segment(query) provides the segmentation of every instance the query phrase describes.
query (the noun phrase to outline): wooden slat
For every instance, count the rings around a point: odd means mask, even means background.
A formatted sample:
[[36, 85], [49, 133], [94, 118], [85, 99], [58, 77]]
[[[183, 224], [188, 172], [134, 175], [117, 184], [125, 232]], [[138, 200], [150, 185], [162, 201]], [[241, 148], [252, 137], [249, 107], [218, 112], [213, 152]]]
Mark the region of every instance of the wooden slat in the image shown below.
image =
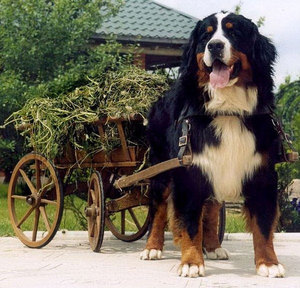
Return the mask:
[[127, 193], [123, 196], [117, 199], [113, 199], [107, 202], [106, 207], [108, 212], [110, 213], [114, 213], [127, 209], [141, 205], [147, 205], [149, 204], [149, 200], [146, 196], [142, 196], [139, 191], [139, 193], [131, 192], [133, 193]]
[[30, 207], [22, 218], [17, 224], [18, 225], [16, 225], [19, 229], [20, 227], [27, 219], [31, 214], [33, 212], [34, 208], [35, 207]]
[[87, 163], [78, 164], [74, 163], [66, 164], [57, 164], [55, 167], [58, 169], [66, 169], [72, 167], [73, 169], [78, 168], [102, 168], [108, 167], [106, 168], [119, 167], [135, 167], [140, 164], [140, 162], [134, 161], [125, 161], [123, 162], [109, 162], [97, 163], [93, 162]]
[[58, 205], [59, 204], [55, 201], [50, 200], [46, 199], [41, 199], [41, 203], [46, 204], [54, 205]]
[[135, 224], [139, 231], [140, 229], [141, 231], [141, 227], [136, 216], [135, 215], [132, 209], [133, 208], [129, 208], [128, 210]]
[[46, 210], [44, 206], [40, 206], [39, 208], [44, 222], [47, 230], [49, 233], [51, 229], [50, 224], [48, 217], [46, 213]]
[[32, 241], [35, 242], [36, 240], [38, 228], [40, 215], [40, 210], [37, 208], [36, 207], [35, 212], [34, 225], [32, 235]]
[[97, 120], [92, 123], [96, 124], [106, 124], [111, 122], [115, 122], [136, 121], [143, 121], [143, 117], [141, 115], [137, 114], [133, 114], [129, 116], [131, 117], [104, 117]]
[[127, 161], [131, 161], [131, 160], [128, 149], [126, 138], [123, 127], [122, 122], [118, 121], [117, 123], [117, 127], [119, 136], [121, 143], [122, 151], [124, 156]]
[[122, 211], [121, 212], [121, 234], [125, 234], [125, 210], [124, 210]]
[[11, 198], [16, 199], [18, 199], [26, 201], [26, 196], [16, 195], [12, 195]]
[[35, 168], [36, 184], [36, 190], [38, 193], [41, 188], [41, 173], [39, 160], [36, 159], [35, 162]]
[[26, 173], [23, 169], [19, 169], [20, 172], [23, 178], [27, 184], [32, 194], [37, 194], [36, 188], [34, 186], [28, 177]]

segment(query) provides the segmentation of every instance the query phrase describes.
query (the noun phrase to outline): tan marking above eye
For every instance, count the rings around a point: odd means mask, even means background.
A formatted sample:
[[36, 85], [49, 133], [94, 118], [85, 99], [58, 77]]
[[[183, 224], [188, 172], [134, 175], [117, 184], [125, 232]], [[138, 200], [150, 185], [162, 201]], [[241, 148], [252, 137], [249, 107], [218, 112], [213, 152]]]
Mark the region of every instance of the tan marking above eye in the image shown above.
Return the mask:
[[230, 22], [228, 22], [225, 24], [226, 28], [230, 29], [233, 28], [233, 24]]
[[207, 30], [208, 34], [209, 33], [213, 32], [214, 28], [213, 30], [213, 26], [208, 26], [206, 30]]

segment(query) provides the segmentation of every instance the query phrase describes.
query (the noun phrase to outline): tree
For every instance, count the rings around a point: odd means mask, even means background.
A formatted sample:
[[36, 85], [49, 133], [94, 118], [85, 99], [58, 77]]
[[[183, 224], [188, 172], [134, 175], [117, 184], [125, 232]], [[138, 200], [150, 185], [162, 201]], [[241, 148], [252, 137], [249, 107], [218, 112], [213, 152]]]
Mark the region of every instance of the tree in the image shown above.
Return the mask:
[[[280, 85], [278, 93], [276, 95], [277, 107], [278, 107], [277, 111], [283, 123], [285, 131], [290, 135], [293, 141], [293, 145], [297, 152], [300, 150], [300, 85], [300, 79], [291, 82], [290, 77], [287, 77], [284, 84]], [[290, 163], [285, 163], [278, 165], [277, 169], [279, 177], [279, 186], [278, 188], [281, 193], [279, 195], [279, 199], [281, 214], [279, 221], [281, 230], [293, 232], [300, 232], [300, 215], [291, 204], [287, 194], [285, 191], [286, 187], [291, 183], [292, 179], [300, 178], [300, 161], [292, 164]]]
[[83, 55], [87, 52], [90, 38], [100, 26], [104, 19], [116, 11], [117, 6], [112, 4], [111, 1], [97, 0], [57, 0], [53, 1], [37, 0], [1, 0], [0, 3], [0, 55], [1, 63], [5, 70], [13, 71], [25, 81], [29, 83], [51, 80], [61, 72], [70, 61], [78, 59], [79, 55]]
[[[95, 61], [105, 58], [105, 54], [110, 48], [106, 49], [102, 47], [93, 50], [89, 41], [104, 20], [111, 15], [117, 12], [122, 0], [13, 0], [0, 0], [0, 126], [12, 112], [19, 109], [28, 98], [37, 96], [42, 97], [54, 97], [64, 92], [70, 91], [75, 87], [85, 83], [87, 74], [91, 73], [102, 65]], [[7, 174], [11, 170], [22, 151], [22, 144], [11, 126], [0, 130], [0, 166]], [[14, 154], [14, 159], [8, 158], [8, 154]], [[13, 149], [15, 153], [7, 153]]]

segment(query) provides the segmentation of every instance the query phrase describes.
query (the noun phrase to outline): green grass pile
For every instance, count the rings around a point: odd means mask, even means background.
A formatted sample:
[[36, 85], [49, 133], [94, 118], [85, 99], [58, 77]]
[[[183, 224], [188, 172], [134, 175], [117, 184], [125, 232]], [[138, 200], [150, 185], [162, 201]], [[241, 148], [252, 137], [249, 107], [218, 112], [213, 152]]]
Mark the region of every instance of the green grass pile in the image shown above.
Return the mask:
[[[6, 125], [13, 123], [17, 129], [23, 127], [22, 135], [26, 137], [26, 142], [29, 148], [41, 153], [50, 159], [62, 156], [66, 148], [66, 145], [70, 145], [74, 150], [83, 150], [90, 155], [100, 151], [104, 151], [108, 152], [120, 145], [117, 130], [114, 124], [109, 124], [106, 130], [106, 135], [105, 139], [99, 137], [96, 127], [91, 124], [101, 117], [123, 117], [128, 118], [133, 114], [139, 114], [145, 118], [150, 107], [169, 88], [167, 77], [163, 75], [154, 73], [150, 73], [132, 65], [124, 65], [117, 69], [109, 71], [94, 79], [90, 79], [88, 84], [78, 88], [73, 92], [54, 98], [35, 98], [28, 101], [22, 109], [12, 114], [6, 121]], [[132, 133], [127, 140], [131, 143], [135, 143], [134, 135]]]

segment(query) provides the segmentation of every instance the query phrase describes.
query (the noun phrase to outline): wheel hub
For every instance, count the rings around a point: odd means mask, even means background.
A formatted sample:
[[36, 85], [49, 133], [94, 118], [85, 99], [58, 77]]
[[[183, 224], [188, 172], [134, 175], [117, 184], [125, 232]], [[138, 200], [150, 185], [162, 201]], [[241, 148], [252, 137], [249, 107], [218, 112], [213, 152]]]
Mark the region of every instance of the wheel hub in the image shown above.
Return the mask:
[[99, 210], [94, 204], [89, 207], [86, 207], [85, 209], [85, 213], [86, 217], [90, 217], [95, 218], [98, 216], [99, 216]]
[[27, 197], [26, 195], [26, 202], [30, 205], [34, 205], [36, 201], [36, 200], [32, 195], [28, 195]]

